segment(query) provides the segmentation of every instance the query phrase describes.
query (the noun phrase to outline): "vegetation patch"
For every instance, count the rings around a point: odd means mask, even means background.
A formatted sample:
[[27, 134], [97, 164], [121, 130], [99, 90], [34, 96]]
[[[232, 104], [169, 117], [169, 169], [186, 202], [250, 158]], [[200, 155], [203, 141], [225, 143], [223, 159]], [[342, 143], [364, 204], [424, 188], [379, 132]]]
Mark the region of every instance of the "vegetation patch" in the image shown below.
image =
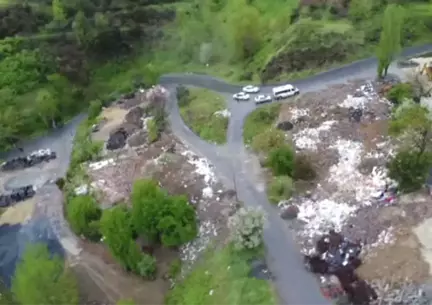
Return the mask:
[[225, 112], [227, 105], [223, 96], [213, 91], [199, 88], [186, 89], [182, 88], [178, 93], [180, 113], [183, 120], [191, 129], [195, 133], [205, 140], [213, 143], [222, 144], [226, 142], [226, 137], [229, 120], [229, 118]]
[[237, 252], [229, 246], [226, 248], [209, 252], [206, 258], [187, 277], [183, 282], [177, 284], [168, 296], [166, 302], [169, 305], [180, 305], [187, 304], [194, 305], [207, 304], [211, 305], [228, 304], [237, 305], [246, 304], [278, 304], [272, 287], [269, 282], [262, 280], [250, 277], [250, 273], [251, 269], [248, 262], [260, 255], [256, 252]]
[[249, 114], [245, 121], [243, 129], [243, 137], [244, 143], [248, 145], [252, 144], [254, 137], [263, 132], [266, 132], [275, 122], [279, 114], [281, 104], [277, 103], [273, 104], [266, 105], [255, 110]]

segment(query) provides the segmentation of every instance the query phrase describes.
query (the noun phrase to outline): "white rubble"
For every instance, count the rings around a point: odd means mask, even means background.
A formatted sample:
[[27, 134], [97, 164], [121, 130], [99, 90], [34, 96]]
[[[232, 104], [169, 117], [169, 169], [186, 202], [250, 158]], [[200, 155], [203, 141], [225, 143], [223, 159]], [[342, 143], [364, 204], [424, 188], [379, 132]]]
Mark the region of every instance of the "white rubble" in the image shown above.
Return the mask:
[[216, 116], [227, 118], [229, 118], [231, 115], [230, 111], [228, 109], [224, 109], [222, 110], [217, 111], [213, 114]]
[[91, 170], [99, 170], [107, 166], [111, 165], [115, 165], [115, 163], [114, 159], [110, 158], [112, 159], [103, 160], [91, 163], [88, 165]]
[[308, 128], [304, 129], [297, 133], [293, 135], [293, 140], [297, 149], [302, 150], [317, 150], [317, 145], [320, 141], [320, 136], [322, 132], [329, 132], [334, 124], [338, 121], [324, 121], [319, 127], [315, 128]]

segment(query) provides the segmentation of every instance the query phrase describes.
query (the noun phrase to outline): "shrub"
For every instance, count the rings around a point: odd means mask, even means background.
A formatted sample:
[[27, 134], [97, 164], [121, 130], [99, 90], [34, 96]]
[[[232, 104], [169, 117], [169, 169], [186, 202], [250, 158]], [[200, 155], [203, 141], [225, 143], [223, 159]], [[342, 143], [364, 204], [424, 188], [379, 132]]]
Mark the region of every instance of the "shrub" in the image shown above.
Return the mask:
[[276, 103], [261, 107], [255, 110], [249, 114], [245, 121], [243, 131], [243, 136], [245, 144], [251, 144], [254, 137], [261, 133], [265, 130], [271, 127], [271, 126], [275, 121], [278, 116], [281, 104], [280, 103]]
[[63, 178], [58, 178], [55, 182], [57, 186], [60, 190], [64, 190], [63, 189], [65, 185], [65, 179]]
[[148, 140], [151, 144], [152, 143], [158, 140], [159, 136], [158, 128], [157, 127], [154, 119], [150, 119], [145, 123], [147, 124]]
[[99, 100], [93, 100], [95, 101], [91, 101], [88, 108], [88, 116], [89, 120], [95, 119], [101, 112], [102, 110], [103, 105], [101, 101]]
[[188, 202], [186, 197], [182, 196], [170, 196], [161, 190], [155, 182], [151, 180], [139, 180], [134, 183], [132, 194], [132, 222], [137, 233], [145, 236], [155, 242], [160, 242], [165, 246], [178, 246], [195, 238], [197, 234], [196, 216], [193, 208]]
[[263, 240], [263, 232], [264, 228], [265, 216], [261, 210], [255, 209], [240, 208], [229, 220], [230, 234], [233, 245], [236, 250], [241, 250], [254, 249], [258, 247], [262, 244]]
[[404, 192], [411, 192], [420, 189], [424, 184], [428, 174], [430, 167], [432, 164], [432, 155], [429, 153], [420, 154], [415, 151], [408, 151], [406, 150], [398, 152], [396, 156], [389, 162], [388, 166], [389, 172], [389, 176], [393, 179], [398, 182], [400, 190]]
[[268, 188], [268, 192], [269, 200], [273, 203], [278, 203], [283, 200], [287, 200], [292, 196], [294, 188], [293, 182], [291, 177], [287, 176], [278, 176], [273, 178]]
[[177, 276], [181, 271], [182, 263], [180, 259], [176, 259], [172, 261], [169, 267], [168, 274], [171, 279], [175, 279]]
[[274, 128], [270, 128], [257, 135], [253, 138], [252, 145], [252, 149], [257, 152], [269, 153], [273, 149], [280, 147], [285, 143], [285, 135], [283, 131]]
[[176, 94], [179, 107], [183, 107], [188, 106], [191, 100], [190, 97], [190, 90], [183, 86], [178, 86], [176, 90]]
[[269, 155], [267, 162], [267, 164], [271, 169], [274, 175], [279, 176], [292, 176], [294, 168], [294, 164], [295, 154], [292, 148], [288, 145], [284, 145], [279, 147], [272, 150]]
[[83, 235], [87, 238], [94, 241], [99, 240], [101, 236], [98, 231], [98, 226], [95, 222], [99, 221], [102, 213], [96, 202], [93, 197], [87, 195], [83, 196], [78, 196], [71, 199], [67, 206], [67, 214], [69, 222], [72, 228], [76, 234]]
[[157, 270], [156, 259], [152, 256], [148, 254], [143, 254], [142, 258], [138, 264], [138, 273], [143, 277], [151, 280], [155, 278], [156, 270]]
[[104, 237], [104, 241], [109, 248], [112, 254], [126, 270], [132, 270], [136, 272], [138, 264], [141, 259], [141, 252], [134, 240], [134, 233], [131, 224], [131, 219], [129, 211], [123, 205], [118, 205], [111, 209], [104, 210], [100, 222], [100, 230]]
[[393, 104], [397, 105], [401, 104], [404, 100], [410, 100], [414, 98], [414, 91], [412, 85], [409, 83], [401, 83], [394, 86], [388, 91], [386, 96], [388, 100], [390, 100]]
[[310, 159], [308, 156], [304, 155], [296, 155], [294, 161], [294, 168], [292, 177], [296, 180], [311, 180], [315, 179], [316, 175], [316, 172], [314, 168]]

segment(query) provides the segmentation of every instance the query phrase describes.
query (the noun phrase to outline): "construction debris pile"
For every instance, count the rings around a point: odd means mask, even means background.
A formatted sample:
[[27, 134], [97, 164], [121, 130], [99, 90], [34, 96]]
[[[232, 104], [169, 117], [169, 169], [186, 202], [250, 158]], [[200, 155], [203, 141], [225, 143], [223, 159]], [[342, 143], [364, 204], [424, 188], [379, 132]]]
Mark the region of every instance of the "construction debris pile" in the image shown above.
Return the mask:
[[[330, 232], [322, 237], [316, 242], [315, 249], [315, 253], [311, 255], [305, 255], [304, 259], [306, 268], [311, 272], [322, 276], [322, 282], [327, 284], [331, 282], [334, 284], [331, 291], [337, 291], [336, 295], [324, 291], [324, 294], [334, 299], [337, 298], [346, 297], [348, 304], [361, 305], [366, 305], [377, 299], [378, 295], [372, 287], [358, 276], [355, 271], [361, 264], [360, 254], [363, 246], [361, 242], [354, 242], [349, 240], [345, 237], [331, 229]], [[337, 278], [337, 281], [333, 279]], [[329, 280], [331, 278], [334, 280]]]
[[48, 149], [42, 149], [33, 152], [26, 156], [14, 158], [5, 162], [1, 166], [1, 170], [6, 171], [10, 171], [28, 168], [41, 163], [45, 162], [49, 162], [57, 157], [56, 153]]
[[35, 195], [35, 190], [33, 186], [32, 185], [29, 185], [14, 189], [11, 192], [3, 194], [0, 195], [0, 207], [7, 207], [12, 205], [18, 202], [31, 198]]

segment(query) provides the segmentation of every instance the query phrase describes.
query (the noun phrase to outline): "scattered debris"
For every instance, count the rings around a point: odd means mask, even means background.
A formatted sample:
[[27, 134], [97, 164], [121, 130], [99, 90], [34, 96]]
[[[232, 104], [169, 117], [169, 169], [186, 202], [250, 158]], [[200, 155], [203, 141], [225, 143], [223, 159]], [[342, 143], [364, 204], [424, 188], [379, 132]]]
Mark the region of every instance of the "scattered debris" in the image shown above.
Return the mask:
[[56, 153], [48, 149], [40, 149], [42, 150], [35, 151], [24, 157], [19, 157], [9, 160], [5, 162], [0, 166], [3, 171], [10, 171], [28, 168], [41, 163], [45, 162], [49, 162], [57, 157]]
[[34, 187], [32, 185], [28, 185], [18, 188], [14, 189], [10, 192], [5, 194], [1, 194], [0, 197], [0, 207], [7, 207], [18, 202], [31, 198], [36, 194]]

